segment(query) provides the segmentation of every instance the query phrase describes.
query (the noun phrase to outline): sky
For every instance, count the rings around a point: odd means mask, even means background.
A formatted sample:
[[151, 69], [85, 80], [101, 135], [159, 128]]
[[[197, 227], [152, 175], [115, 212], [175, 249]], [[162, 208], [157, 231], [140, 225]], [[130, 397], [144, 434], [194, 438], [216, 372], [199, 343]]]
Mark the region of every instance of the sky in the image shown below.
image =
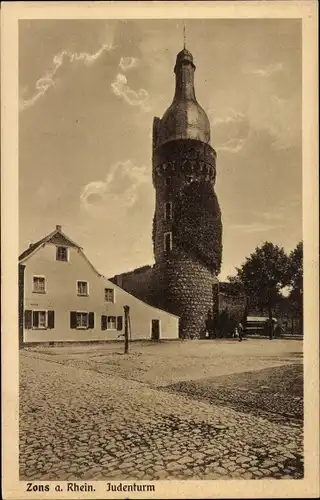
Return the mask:
[[[88, 258], [101, 273], [108, 277], [154, 262], [151, 236], [155, 194], [152, 182], [151, 145], [153, 116], [161, 117], [172, 102], [174, 90], [174, 67], [176, 55], [183, 48], [183, 20], [19, 20], [19, 182], [20, 252], [61, 224], [65, 234], [82, 246]], [[263, 241], [272, 241], [290, 252], [302, 237], [301, 48], [301, 20], [266, 19], [186, 20], [187, 47], [193, 55], [196, 66], [195, 87], [197, 100], [205, 110], [211, 123], [211, 144], [217, 153], [217, 172], [216, 191], [222, 211], [223, 233], [222, 280], [236, 273], [236, 269]]]

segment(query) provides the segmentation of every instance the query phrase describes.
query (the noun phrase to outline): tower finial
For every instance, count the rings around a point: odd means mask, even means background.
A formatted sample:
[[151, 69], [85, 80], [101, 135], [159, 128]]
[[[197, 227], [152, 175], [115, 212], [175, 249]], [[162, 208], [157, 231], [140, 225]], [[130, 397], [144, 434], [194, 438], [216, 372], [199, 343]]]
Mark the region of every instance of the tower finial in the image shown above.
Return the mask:
[[183, 24], [183, 31], [184, 45], [184, 49], [186, 49], [186, 26], [184, 21]]

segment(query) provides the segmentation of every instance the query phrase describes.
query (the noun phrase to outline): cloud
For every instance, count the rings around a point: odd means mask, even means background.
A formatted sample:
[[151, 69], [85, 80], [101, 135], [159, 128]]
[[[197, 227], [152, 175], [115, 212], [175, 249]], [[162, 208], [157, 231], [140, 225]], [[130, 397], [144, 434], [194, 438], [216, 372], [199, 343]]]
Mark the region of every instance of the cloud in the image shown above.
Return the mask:
[[122, 74], [117, 74], [115, 81], [111, 85], [112, 90], [115, 95], [124, 99], [129, 105], [134, 106], [138, 106], [142, 110], [146, 112], [151, 110], [149, 103], [148, 105], [149, 97], [148, 92], [144, 89], [140, 89], [137, 91], [135, 91], [129, 87], [126, 76]]
[[119, 66], [123, 72], [127, 71], [133, 68], [138, 66], [138, 59], [133, 57], [129, 57], [129, 56], [127, 57], [121, 57], [119, 65]]
[[[95, 62], [104, 52], [112, 49], [112, 45], [102, 45], [98, 51], [92, 54], [84, 52], [78, 53], [73, 53], [65, 50], [53, 56], [52, 67], [41, 77], [37, 81], [35, 85], [36, 92], [29, 99], [20, 98], [19, 106], [19, 110], [22, 111], [31, 107], [47, 92], [49, 88], [55, 85], [55, 76], [59, 69], [67, 62], [72, 64], [79, 61], [83, 62], [87, 66], [89, 66]], [[23, 96], [26, 92], [26, 87], [21, 91]]]
[[[233, 109], [228, 109], [227, 112], [227, 116], [223, 117], [217, 117], [213, 116], [213, 126], [217, 126], [221, 124], [225, 124], [236, 123], [242, 122], [245, 118], [244, 114]], [[214, 116], [214, 110], [210, 109], [208, 114], [213, 114]]]
[[252, 233], [256, 233], [269, 231], [285, 227], [285, 225], [283, 224], [268, 224], [261, 222], [252, 222], [254, 223], [242, 224], [234, 224], [230, 226], [230, 228], [241, 231], [241, 232], [249, 234]]
[[213, 128], [213, 132], [212, 134], [216, 149], [220, 151], [224, 151], [232, 153], [236, 153], [242, 150], [249, 138], [251, 129], [249, 120], [244, 114], [233, 109], [227, 110], [226, 115], [222, 117], [216, 117], [213, 109], [210, 109], [208, 114], [212, 117], [211, 119]]
[[232, 153], [236, 153], [242, 150], [246, 141], [246, 139], [231, 139], [227, 141], [224, 143], [216, 145], [216, 149], [220, 151], [224, 151]]
[[94, 216], [106, 216], [109, 212], [113, 217], [116, 212], [118, 218], [121, 211], [126, 211], [134, 206], [138, 200], [139, 188], [143, 185], [148, 183], [149, 179], [147, 175], [147, 167], [135, 165], [130, 159], [122, 162], [117, 163], [111, 167], [110, 171], [105, 178], [105, 180], [93, 181], [84, 186], [80, 195], [81, 206], [85, 211]]
[[245, 74], [246, 73], [257, 75], [263, 77], [268, 77], [275, 73], [279, 72], [283, 70], [283, 64], [281, 63], [274, 63], [262, 68], [249, 68], [244, 70]]

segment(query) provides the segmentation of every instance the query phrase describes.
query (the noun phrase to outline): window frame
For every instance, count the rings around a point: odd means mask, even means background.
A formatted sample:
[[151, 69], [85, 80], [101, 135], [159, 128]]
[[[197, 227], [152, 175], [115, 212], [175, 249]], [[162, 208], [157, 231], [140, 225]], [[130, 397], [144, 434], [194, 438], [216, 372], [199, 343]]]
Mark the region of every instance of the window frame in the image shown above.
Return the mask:
[[[32, 280], [32, 293], [34, 293], [45, 294], [47, 291], [46, 277], [43, 275], [33, 275]], [[36, 290], [35, 287], [35, 278], [38, 279], [40, 279], [39, 278], [44, 280], [44, 289], [42, 290]]]
[[[106, 329], [106, 330], [113, 331], [117, 331], [117, 316], [107, 316]], [[109, 325], [109, 318], [114, 318], [114, 327], [111, 328]]]
[[79, 330], [87, 330], [89, 326], [89, 312], [85, 311], [75, 311], [76, 313], [76, 323], [79, 323], [78, 322], [78, 315], [86, 315], [86, 326], [80, 325], [82, 326], [78, 326], [78, 324], [77, 324], [76, 329]]
[[[89, 282], [85, 280], [77, 280], [76, 283], [76, 288], [77, 296], [80, 297], [88, 297], [89, 295]], [[79, 283], [86, 283], [86, 288], [87, 292], [85, 293], [79, 293]]]
[[[104, 300], [106, 303], [110, 303], [114, 304], [115, 302], [115, 289], [113, 288], [109, 288], [105, 287], [104, 290]], [[112, 291], [112, 300], [107, 300], [106, 296], [106, 292], [108, 291]]]
[[[56, 245], [56, 261], [63, 262], [68, 262], [69, 260], [69, 248], [67, 246], [61, 245]], [[58, 256], [59, 249], [64, 249], [66, 252], [66, 259], [59, 259]]]
[[[48, 328], [48, 310], [44, 309], [33, 309], [32, 312], [32, 324], [32, 329], [35, 330], [47, 330]], [[35, 326], [34, 323], [34, 314], [37, 313], [44, 313], [45, 315], [45, 326]]]

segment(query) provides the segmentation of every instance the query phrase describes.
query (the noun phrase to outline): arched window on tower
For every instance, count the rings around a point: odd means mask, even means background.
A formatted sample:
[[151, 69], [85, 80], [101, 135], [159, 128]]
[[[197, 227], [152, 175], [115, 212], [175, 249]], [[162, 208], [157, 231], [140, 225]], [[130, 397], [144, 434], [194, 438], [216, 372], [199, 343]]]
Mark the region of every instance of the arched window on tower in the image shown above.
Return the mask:
[[166, 201], [164, 209], [165, 207], [164, 216], [166, 221], [168, 221], [172, 220], [172, 202], [167, 202]]
[[170, 252], [172, 249], [172, 234], [171, 232], [168, 232], [164, 233], [164, 249], [166, 253]]

